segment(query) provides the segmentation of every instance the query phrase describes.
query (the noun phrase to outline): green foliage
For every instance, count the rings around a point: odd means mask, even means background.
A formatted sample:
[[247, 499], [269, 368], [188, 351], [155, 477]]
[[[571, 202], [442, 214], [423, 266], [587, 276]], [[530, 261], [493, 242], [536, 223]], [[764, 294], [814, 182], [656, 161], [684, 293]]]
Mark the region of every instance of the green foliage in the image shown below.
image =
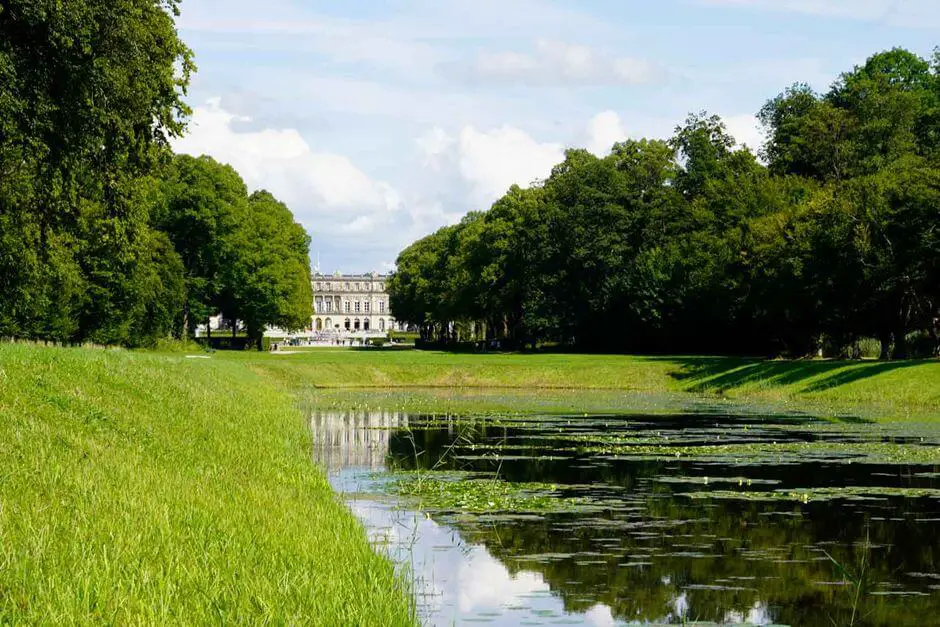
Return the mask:
[[245, 184], [235, 171], [210, 159], [170, 155], [169, 139], [182, 134], [189, 109], [182, 99], [194, 68], [191, 53], [176, 32], [177, 0], [12, 0], [0, 6], [0, 335], [57, 341], [149, 346], [171, 337], [184, 337], [217, 312], [249, 318], [256, 341], [265, 325], [306, 326], [311, 310], [307, 237], [283, 205], [260, 197], [250, 202]]
[[909, 356], [908, 334], [917, 330], [940, 346], [940, 213], [940, 64], [898, 49], [878, 54], [842, 77], [826, 95], [797, 84], [766, 104], [759, 114], [768, 134], [761, 164], [749, 149], [738, 149], [720, 118], [703, 113], [690, 116], [669, 141], [630, 140], [614, 146], [610, 155], [600, 159], [583, 150], [569, 150], [548, 179], [526, 191], [514, 186], [489, 209], [429, 236], [402, 251], [389, 286], [396, 317], [421, 328], [423, 339], [454, 346], [478, 339], [501, 339], [508, 347], [559, 343], [593, 351], [706, 352], [803, 357], [822, 349], [833, 356], [854, 356], [860, 337], [877, 337], [882, 358]]
[[418, 333], [394, 330], [390, 330], [387, 335], [389, 340], [399, 343], [412, 343], [420, 337]]
[[416, 499], [419, 509], [425, 510], [459, 512], [535, 512], [539, 513], [572, 511], [586, 504], [586, 499], [579, 497], [561, 496], [557, 485], [531, 482], [527, 483], [503, 481], [497, 478], [482, 478], [464, 473], [423, 472], [418, 474], [408, 473], [405, 479], [396, 482], [390, 487], [393, 493]]
[[273, 325], [288, 331], [304, 328], [310, 324], [313, 300], [310, 276], [309, 251], [310, 238], [301, 225], [295, 222], [289, 209], [266, 191], [253, 193], [249, 199], [248, 218], [237, 233], [235, 245], [237, 256], [226, 270], [230, 277], [226, 283], [231, 286], [226, 308], [230, 316], [245, 321], [249, 336], [256, 341], [259, 350], [263, 349], [262, 336], [265, 326]]
[[160, 181], [160, 190], [153, 218], [157, 227], [168, 234], [185, 267], [186, 299], [184, 314], [185, 330], [192, 336], [196, 326], [219, 311], [234, 287], [227, 283], [227, 270], [235, 261], [239, 253], [237, 234], [246, 222], [249, 210], [247, 188], [239, 175], [229, 166], [221, 164], [206, 156], [195, 158], [185, 155], [175, 157]]
[[[10, 0], [0, 10], [0, 241], [0, 334], [66, 341], [92, 341], [122, 343], [151, 340], [154, 336], [134, 337], [135, 333], [162, 333], [165, 327], [158, 311], [173, 307], [174, 288], [166, 283], [155, 290], [143, 283], [174, 264], [165, 250], [160, 248], [149, 224], [148, 207], [141, 193], [146, 175], [168, 152], [168, 138], [180, 134], [188, 109], [181, 99], [193, 68], [190, 52], [178, 38], [174, 23], [177, 0], [36, 0]], [[168, 301], [155, 304], [152, 299], [164, 297]]]

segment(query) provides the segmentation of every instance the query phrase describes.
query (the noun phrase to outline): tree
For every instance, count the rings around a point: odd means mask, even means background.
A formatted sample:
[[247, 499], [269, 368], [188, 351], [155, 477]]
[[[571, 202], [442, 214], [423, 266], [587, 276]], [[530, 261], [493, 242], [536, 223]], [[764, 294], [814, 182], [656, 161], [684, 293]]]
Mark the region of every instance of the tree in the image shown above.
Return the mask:
[[276, 326], [289, 331], [305, 328], [309, 325], [313, 311], [313, 302], [309, 253], [310, 238], [302, 226], [295, 222], [289, 208], [267, 191], [258, 191], [251, 195], [248, 202], [247, 218], [234, 238], [235, 256], [231, 263], [223, 268], [223, 284], [229, 286], [231, 291], [223, 297], [223, 310], [229, 318], [244, 320], [249, 336], [261, 351], [263, 333], [266, 326]]
[[415, 242], [400, 253], [396, 261], [397, 269], [388, 282], [389, 300], [390, 307], [395, 313], [396, 319], [419, 327], [423, 341], [427, 341], [433, 338], [435, 327], [446, 321], [444, 317], [443, 302], [444, 268], [446, 261], [445, 249], [451, 232], [456, 227], [446, 227]]
[[629, 140], [615, 145], [610, 155], [601, 159], [584, 150], [569, 150], [544, 182], [529, 189], [512, 188], [487, 211], [424, 238], [402, 251], [391, 285], [396, 314], [423, 327], [426, 337], [454, 341], [459, 325], [484, 319], [489, 333], [519, 347], [554, 341], [588, 350], [678, 351], [762, 354], [815, 355], [822, 346], [836, 355], [853, 355], [861, 337], [880, 337], [884, 356], [905, 357], [909, 333], [931, 334], [935, 348], [940, 342], [940, 196], [939, 192], [940, 49], [931, 62], [903, 50], [890, 50], [843, 74], [828, 93], [819, 94], [799, 83], [766, 104], [759, 115], [770, 133], [762, 154], [766, 168], [749, 149], [739, 149], [720, 118], [703, 113], [690, 115], [669, 141]]
[[760, 115], [771, 134], [766, 153], [773, 173], [806, 176], [828, 184], [824, 203], [813, 212], [811, 260], [820, 265], [814, 286], [829, 286], [818, 298], [825, 313], [819, 316], [824, 332], [844, 344], [860, 333], [874, 333], [882, 340], [882, 357], [887, 357], [893, 340], [895, 357], [907, 356], [906, 337], [911, 325], [932, 325], [936, 312], [930, 284], [924, 282], [934, 268], [937, 251], [933, 246], [936, 212], [930, 209], [937, 172], [940, 75], [936, 55], [933, 64], [905, 50], [895, 49], [873, 55], [866, 63], [842, 75], [827, 94], [819, 96], [804, 86], [796, 86], [766, 104]]
[[543, 318], [544, 304], [539, 297], [541, 284], [537, 282], [536, 264], [545, 240], [544, 231], [547, 226], [540, 218], [544, 207], [544, 194], [541, 187], [523, 189], [515, 185], [483, 215], [482, 229], [472, 255], [472, 275], [478, 278], [479, 292], [476, 300], [480, 316], [486, 321], [489, 337], [505, 339], [511, 345], [522, 344], [552, 328], [552, 324]]
[[140, 275], [137, 279], [137, 283], [142, 286], [130, 331], [131, 344], [142, 345], [151, 343], [158, 339], [175, 335], [179, 337], [185, 306], [186, 297], [185, 270], [183, 263], [169, 239], [163, 232], [151, 231], [151, 241], [144, 247], [147, 253], [139, 267]]
[[140, 265], [148, 264], [147, 246], [153, 242], [146, 207], [140, 204], [142, 180], [169, 151], [168, 138], [181, 133], [188, 110], [182, 99], [193, 68], [190, 51], [178, 38], [175, 27], [177, 0], [7, 0], [0, 5], [0, 220], [5, 230], [0, 242], [0, 332], [50, 339], [131, 342], [129, 320], [146, 292], [134, 282]]
[[206, 156], [196, 158], [186, 155], [175, 156], [162, 180], [160, 199], [153, 217], [154, 225], [169, 236], [185, 267], [186, 293], [182, 322], [190, 336], [194, 333], [196, 325], [203, 322], [226, 306], [235, 287], [225, 281], [230, 275], [226, 269], [234, 263], [239, 253], [238, 233], [248, 217], [248, 195], [245, 183], [231, 166], [221, 164]]

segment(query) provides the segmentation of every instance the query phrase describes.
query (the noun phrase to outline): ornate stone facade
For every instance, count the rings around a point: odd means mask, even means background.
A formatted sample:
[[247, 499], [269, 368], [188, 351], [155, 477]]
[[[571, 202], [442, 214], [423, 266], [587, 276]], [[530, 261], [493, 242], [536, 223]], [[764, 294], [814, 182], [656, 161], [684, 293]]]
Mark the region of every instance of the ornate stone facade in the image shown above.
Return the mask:
[[347, 275], [336, 273], [332, 275], [315, 274], [313, 278], [314, 312], [312, 327], [314, 332], [333, 333], [343, 335], [360, 333], [382, 335], [398, 327], [390, 309], [386, 286], [387, 276], [373, 273], [358, 275]]

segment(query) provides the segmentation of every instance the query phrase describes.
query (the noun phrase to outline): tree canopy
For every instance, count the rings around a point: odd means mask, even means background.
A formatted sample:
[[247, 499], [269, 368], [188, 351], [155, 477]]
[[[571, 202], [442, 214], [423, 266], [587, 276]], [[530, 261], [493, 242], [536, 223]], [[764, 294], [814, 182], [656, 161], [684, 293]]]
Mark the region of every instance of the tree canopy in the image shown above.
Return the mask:
[[513, 187], [490, 208], [418, 241], [400, 253], [396, 274], [389, 283], [396, 317], [421, 327], [425, 340], [443, 343], [497, 338], [512, 346], [558, 344], [592, 350], [609, 350], [808, 355], [820, 350], [835, 355], [858, 355], [863, 338], [878, 340], [882, 357], [936, 353], [940, 320], [940, 250], [937, 233], [940, 222], [940, 53], [928, 60], [899, 48], [874, 55], [865, 63], [842, 75], [825, 95], [799, 83], [767, 102], [759, 114], [768, 138], [759, 154], [737, 145], [720, 118], [703, 113], [691, 115], [667, 140], [629, 140], [615, 145], [603, 159], [582, 150], [569, 150], [545, 181], [528, 189]]
[[[278, 269], [298, 273], [289, 281], [309, 280], [307, 253], [291, 215], [248, 200], [248, 189], [234, 170], [206, 158], [173, 157], [169, 140], [182, 134], [190, 111], [183, 98], [195, 67], [192, 54], [177, 34], [178, 0], [6, 0], [0, 4], [0, 335], [58, 341], [137, 345], [192, 332], [196, 324], [225, 308], [245, 310], [252, 304], [238, 300], [235, 279], [257, 281], [244, 257], [251, 251], [271, 244], [278, 255], [289, 248], [289, 258]], [[279, 303], [257, 323], [299, 325], [298, 291], [280, 287], [271, 298], [291, 300], [289, 307]]]

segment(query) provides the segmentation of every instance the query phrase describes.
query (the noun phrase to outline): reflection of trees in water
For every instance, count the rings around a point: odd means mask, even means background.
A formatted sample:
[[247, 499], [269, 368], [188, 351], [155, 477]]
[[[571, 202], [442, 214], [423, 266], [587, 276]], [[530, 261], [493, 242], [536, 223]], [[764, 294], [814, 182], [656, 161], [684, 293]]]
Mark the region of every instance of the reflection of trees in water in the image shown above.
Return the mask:
[[[798, 504], [737, 501], [695, 501], [673, 494], [689, 488], [651, 482], [652, 477], [681, 473], [682, 464], [659, 461], [627, 461], [593, 467], [583, 462], [535, 460], [497, 461], [501, 478], [513, 481], [535, 481], [574, 484], [604, 483], [623, 487], [622, 504], [634, 511], [550, 515], [542, 518], [480, 523], [473, 517], [458, 517], [453, 523], [467, 541], [482, 544], [514, 574], [522, 570], [539, 572], [563, 600], [567, 611], [583, 613], [599, 602], [610, 605], [616, 617], [627, 620], [657, 620], [668, 614], [682, 594], [689, 611], [685, 618], [720, 621], [744, 616], [759, 602], [768, 606], [770, 615], [777, 623], [800, 625], [849, 624], [856, 592], [852, 585], [824, 585], [843, 581], [843, 575], [823, 550], [855, 575], [863, 562], [866, 566], [856, 625], [922, 625], [940, 609], [938, 596], [883, 596], [876, 593], [915, 589], [930, 593], [927, 586], [940, 580], [911, 578], [904, 573], [936, 573], [940, 567], [940, 539], [932, 522], [916, 522], [918, 518], [937, 518], [935, 501], [906, 499]], [[390, 463], [404, 469], [439, 467], [495, 471], [494, 461], [440, 460], [454, 439], [453, 431], [429, 430], [391, 437]], [[490, 443], [510, 440], [513, 434], [505, 429], [477, 426], [463, 437]], [[820, 467], [809, 464], [775, 470], [780, 475], [812, 476]], [[552, 554], [552, 558], [534, 561], [526, 556]], [[848, 474], [860, 469], [845, 468]]]
[[[924, 525], [871, 521], [861, 516], [840, 516], [838, 504], [812, 506], [806, 517], [769, 517], [762, 514], [779, 511], [779, 506], [765, 503], [701, 504], [686, 506], [664, 499], [650, 499], [648, 514], [632, 528], [597, 526], [598, 520], [611, 520], [610, 516], [591, 514], [588, 521], [576, 515], [556, 515], [539, 521], [523, 520], [487, 525], [459, 519], [455, 525], [466, 540], [484, 545], [512, 571], [529, 570], [539, 571], [571, 611], [584, 611], [597, 602], [608, 603], [618, 618], [660, 617], [687, 586], [723, 586], [745, 590], [685, 590], [691, 618], [722, 620], [729, 611], [750, 609], [758, 599], [769, 604], [776, 622], [795, 625], [829, 624], [829, 617], [844, 625], [851, 614], [854, 592], [851, 587], [825, 586], [815, 583], [841, 580], [841, 574], [819, 549], [819, 542], [833, 542], [823, 547], [852, 572], [860, 565], [867, 537], [875, 547], [865, 557], [870, 566], [865, 579], [871, 583], [896, 581], [902, 572], [936, 572], [938, 540]], [[924, 612], [934, 613], [939, 607], [934, 597], [889, 597], [864, 595], [857, 624], [923, 624]], [[578, 554], [545, 562], [532, 562], [523, 556], [545, 554]], [[622, 541], [614, 552], [597, 540], [616, 537]], [[688, 521], [681, 525], [661, 527], [661, 522]], [[631, 562], [651, 562], [643, 567], [623, 566]], [[657, 534], [653, 537], [636, 537], [631, 532]], [[585, 552], [609, 553], [605, 556], [585, 556]], [[715, 557], [692, 557], [686, 553], [698, 553]], [[886, 590], [872, 587], [867, 592]]]

